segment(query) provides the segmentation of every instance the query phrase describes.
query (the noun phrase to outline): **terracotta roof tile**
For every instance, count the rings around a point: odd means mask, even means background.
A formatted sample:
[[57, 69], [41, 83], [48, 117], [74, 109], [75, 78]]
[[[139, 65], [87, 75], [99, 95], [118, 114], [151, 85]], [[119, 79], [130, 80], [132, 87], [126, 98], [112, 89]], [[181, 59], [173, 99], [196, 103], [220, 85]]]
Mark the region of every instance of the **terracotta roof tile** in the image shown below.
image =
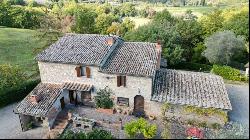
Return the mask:
[[[57, 98], [58, 98], [61, 93], [62, 86], [58, 84], [39, 83], [23, 100], [19, 103], [15, 109], [14, 108], [15, 113], [19, 113], [27, 115], [37, 116], [41, 116], [45, 117]], [[31, 103], [31, 101], [29, 99], [30, 95], [38, 95], [40, 99], [40, 100], [37, 104]]]
[[100, 69], [102, 72], [111, 73], [130, 75], [147, 76], [154, 76], [156, 68], [157, 60], [157, 55], [156, 48], [155, 50], [156, 45], [152, 43], [140, 42], [125, 42], [122, 44], [114, 50], [113, 54], [111, 56], [107, 61]]
[[222, 77], [211, 74], [198, 72], [191, 72], [175, 70], [167, 69], [160, 69], [162, 70], [157, 70], [155, 79], [154, 80], [152, 100], [160, 102], [167, 102], [175, 104], [187, 105], [191, 105], [199, 107], [207, 108], [211, 107], [231, 110], [232, 108]]
[[83, 64], [92, 65], [98, 65], [100, 64], [102, 60], [108, 52], [111, 46], [108, 45], [107, 40], [108, 40], [109, 36], [105, 35], [89, 34], [66, 34], [66, 35], [60, 38], [57, 42], [53, 44], [48, 48], [43, 51], [39, 54], [37, 55], [36, 60], [43, 61], [63, 63]]

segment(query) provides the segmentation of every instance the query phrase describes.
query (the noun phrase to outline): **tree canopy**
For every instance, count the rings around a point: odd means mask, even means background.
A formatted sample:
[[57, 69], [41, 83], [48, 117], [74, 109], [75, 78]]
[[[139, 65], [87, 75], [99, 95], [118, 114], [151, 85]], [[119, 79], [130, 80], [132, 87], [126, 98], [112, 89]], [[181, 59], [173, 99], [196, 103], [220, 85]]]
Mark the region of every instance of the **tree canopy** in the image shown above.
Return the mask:
[[244, 41], [242, 37], [237, 36], [231, 31], [220, 31], [215, 33], [206, 39], [205, 42], [206, 49], [203, 53], [204, 56], [208, 59], [210, 63], [216, 64], [229, 65], [231, 64], [233, 60], [232, 59], [234, 55], [237, 55], [237, 53], [242, 53], [242, 51], [244, 48]]

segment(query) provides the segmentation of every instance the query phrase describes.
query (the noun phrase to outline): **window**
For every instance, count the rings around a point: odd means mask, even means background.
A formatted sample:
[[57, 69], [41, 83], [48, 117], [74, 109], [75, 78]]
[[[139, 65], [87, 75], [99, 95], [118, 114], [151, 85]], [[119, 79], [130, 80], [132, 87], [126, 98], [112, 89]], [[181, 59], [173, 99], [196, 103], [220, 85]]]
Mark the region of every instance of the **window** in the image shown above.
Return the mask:
[[85, 68], [86, 67], [81, 66], [80, 68], [81, 68], [80, 72], [81, 70], [81, 76], [85, 76], [86, 75]]
[[125, 87], [126, 85], [126, 76], [117, 76], [117, 85], [118, 87], [123, 86]]
[[77, 75], [77, 77], [86, 76], [88, 78], [90, 78], [90, 72], [91, 74], [90, 69], [90, 68], [86, 66], [87, 67], [82, 66], [78, 66], [75, 68]]
[[117, 105], [122, 106], [127, 106], [128, 108], [129, 104], [129, 98], [117, 97]]

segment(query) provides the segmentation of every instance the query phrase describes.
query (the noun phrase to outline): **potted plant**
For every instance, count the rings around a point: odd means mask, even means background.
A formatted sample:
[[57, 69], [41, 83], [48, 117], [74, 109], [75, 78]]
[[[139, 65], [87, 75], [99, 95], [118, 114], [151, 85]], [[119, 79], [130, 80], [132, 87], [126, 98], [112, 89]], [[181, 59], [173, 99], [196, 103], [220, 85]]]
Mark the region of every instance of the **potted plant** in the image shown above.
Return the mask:
[[149, 119], [151, 120], [155, 120], [155, 116], [153, 115], [149, 115]]
[[97, 109], [98, 113], [99, 112], [110, 114], [113, 114], [113, 105], [114, 105], [113, 101], [110, 96], [112, 95], [110, 94], [113, 94], [111, 90], [107, 88], [103, 88], [105, 89], [101, 89], [97, 92], [97, 96], [95, 98], [95, 102]]

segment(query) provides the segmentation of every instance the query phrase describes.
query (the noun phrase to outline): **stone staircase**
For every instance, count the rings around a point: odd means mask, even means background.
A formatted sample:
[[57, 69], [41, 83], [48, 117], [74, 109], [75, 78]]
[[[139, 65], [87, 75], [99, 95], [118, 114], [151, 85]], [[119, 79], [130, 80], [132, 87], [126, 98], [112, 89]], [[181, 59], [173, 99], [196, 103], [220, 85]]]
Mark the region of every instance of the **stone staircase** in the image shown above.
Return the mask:
[[68, 111], [66, 110], [62, 110], [57, 116], [56, 120], [55, 121], [51, 130], [50, 130], [48, 135], [47, 135], [50, 139], [54, 139], [59, 137], [57, 136], [61, 136], [60, 135], [64, 130], [68, 124]]

